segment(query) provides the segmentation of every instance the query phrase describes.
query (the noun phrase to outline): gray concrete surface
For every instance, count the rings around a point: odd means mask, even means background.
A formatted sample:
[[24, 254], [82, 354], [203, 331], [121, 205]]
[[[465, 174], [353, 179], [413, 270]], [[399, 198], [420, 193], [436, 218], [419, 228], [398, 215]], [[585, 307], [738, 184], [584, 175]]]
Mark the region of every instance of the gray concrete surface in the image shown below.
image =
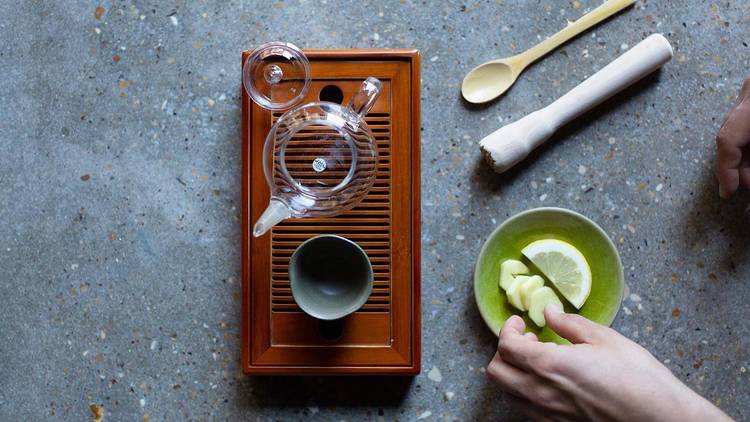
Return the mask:
[[[598, 4], [598, 0], [463, 2], [402, 1], [156, 2], [0, 1], [0, 279], [0, 420], [89, 420], [92, 404], [103, 407], [104, 420], [416, 420], [519, 420], [486, 379], [482, 369], [493, 353], [495, 338], [483, 325], [473, 302], [472, 273], [476, 254], [489, 232], [506, 217], [533, 206], [554, 205], [576, 209], [597, 221], [619, 245], [630, 290], [614, 326], [649, 349], [690, 386], [740, 420], [750, 419], [748, 298], [750, 294], [748, 193], [721, 203], [711, 173], [714, 134], [750, 67], [750, 6], [746, 1], [647, 1], [583, 35], [529, 69], [503, 99], [483, 107], [467, 107], [457, 90], [464, 73], [484, 60], [518, 52]], [[417, 47], [423, 53], [423, 374], [413, 379], [371, 378], [249, 378], [239, 371], [240, 110], [238, 97], [241, 49], [279, 38], [308, 48]], [[509, 174], [496, 176], [481, 162], [476, 142], [489, 132], [551, 101], [652, 32], [663, 32], [673, 43], [676, 58], [662, 71], [557, 134], [552, 142]]]

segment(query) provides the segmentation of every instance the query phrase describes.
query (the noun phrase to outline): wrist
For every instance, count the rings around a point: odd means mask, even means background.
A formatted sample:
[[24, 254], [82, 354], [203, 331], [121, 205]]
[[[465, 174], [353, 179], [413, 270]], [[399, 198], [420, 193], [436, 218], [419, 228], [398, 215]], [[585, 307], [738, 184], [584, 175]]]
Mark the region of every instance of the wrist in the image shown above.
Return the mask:
[[669, 420], [682, 421], [690, 421], [694, 420], [699, 421], [707, 420], [719, 422], [730, 421], [734, 421], [716, 406], [684, 384], [675, 378], [675, 382], [679, 384], [674, 394], [674, 401], [675, 405], [674, 412], [674, 417]]
[[[725, 421], [730, 422], [734, 420], [727, 415], [723, 411], [703, 397], [688, 388], [693, 397], [691, 399], [691, 404], [686, 404], [685, 408], [690, 410], [682, 420], [707, 420], [719, 422], [723, 422]], [[690, 405], [692, 407], [686, 407]]]

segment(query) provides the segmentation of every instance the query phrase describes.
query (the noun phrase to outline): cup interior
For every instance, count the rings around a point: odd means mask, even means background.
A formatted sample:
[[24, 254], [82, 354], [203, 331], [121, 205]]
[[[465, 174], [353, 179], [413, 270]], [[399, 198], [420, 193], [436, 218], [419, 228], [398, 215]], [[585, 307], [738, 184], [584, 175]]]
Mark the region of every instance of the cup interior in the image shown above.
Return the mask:
[[292, 255], [289, 266], [289, 277], [294, 300], [303, 311], [316, 318], [324, 320], [331, 320], [341, 318], [359, 309], [367, 300], [372, 290], [373, 278], [372, 266], [366, 254], [356, 243], [339, 236], [324, 235], [312, 238], [300, 245]]

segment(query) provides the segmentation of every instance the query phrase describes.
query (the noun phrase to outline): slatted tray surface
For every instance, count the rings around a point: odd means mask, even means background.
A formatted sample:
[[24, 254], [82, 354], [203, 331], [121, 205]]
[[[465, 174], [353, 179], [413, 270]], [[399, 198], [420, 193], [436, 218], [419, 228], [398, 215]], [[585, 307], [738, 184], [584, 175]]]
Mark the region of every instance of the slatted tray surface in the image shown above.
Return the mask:
[[[311, 218], [286, 220], [272, 229], [271, 255], [272, 259], [272, 312], [296, 312], [300, 311], [292, 296], [287, 272], [290, 257], [300, 244], [311, 237], [323, 234], [336, 234], [352, 240], [364, 249], [372, 264], [375, 279], [372, 293], [368, 300], [358, 312], [388, 312], [390, 308], [391, 203], [390, 198], [391, 185], [390, 172], [391, 163], [390, 150], [391, 137], [390, 98], [385, 98], [384, 106], [388, 112], [370, 113], [365, 119], [376, 140], [378, 153], [376, 181], [363, 201], [352, 210], [332, 218]], [[286, 151], [287, 162], [316, 153], [318, 148], [297, 148], [293, 146]], [[300, 159], [301, 164], [305, 169], [309, 168], [309, 159], [305, 160]], [[299, 171], [291, 174], [296, 177], [305, 176], [305, 172]], [[319, 91], [319, 85], [327, 85], [316, 83], [312, 91]], [[274, 113], [273, 123], [281, 113]], [[390, 90], [386, 90], [383, 95], [390, 95]]]
[[[418, 53], [406, 50], [308, 51], [314, 77], [305, 102], [318, 100], [323, 87], [334, 85], [341, 89], [346, 104], [366, 76], [376, 76], [383, 84], [382, 93], [365, 120], [375, 136], [378, 151], [376, 180], [363, 201], [350, 211], [332, 218], [289, 219], [274, 227], [268, 235], [255, 239], [249, 236], [252, 225], [268, 203], [269, 194], [259, 159], [266, 133], [281, 113], [271, 113], [251, 103], [243, 91], [243, 369], [250, 373], [355, 373], [374, 374], [395, 373], [418, 374], [420, 359], [419, 282], [419, 73]], [[343, 330], [339, 339], [329, 340], [322, 337], [320, 322], [302, 313], [292, 298], [288, 277], [288, 263], [293, 252], [303, 241], [320, 234], [336, 234], [357, 242], [366, 252], [373, 266], [375, 280], [372, 294], [362, 308], [342, 321]], [[314, 129], [308, 134], [301, 134], [298, 144], [286, 152], [287, 163], [299, 162], [299, 169], [291, 166], [297, 177], [306, 177], [310, 156], [326, 146], [315, 144], [317, 138]], [[339, 175], [332, 171], [330, 178], [336, 179]]]

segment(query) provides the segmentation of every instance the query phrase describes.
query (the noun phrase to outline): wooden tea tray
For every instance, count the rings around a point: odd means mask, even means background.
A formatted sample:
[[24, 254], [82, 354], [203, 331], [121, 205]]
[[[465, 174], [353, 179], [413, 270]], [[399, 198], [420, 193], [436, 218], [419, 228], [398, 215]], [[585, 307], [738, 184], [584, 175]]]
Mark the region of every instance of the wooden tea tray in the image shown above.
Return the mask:
[[[279, 113], [272, 113], [254, 104], [242, 89], [242, 333], [242, 369], [250, 374], [417, 374], [420, 370], [421, 349], [420, 302], [420, 56], [417, 50], [310, 50], [305, 52], [311, 63], [313, 80], [304, 102], [318, 101], [322, 89], [332, 84], [343, 91], [343, 103], [347, 103], [364, 79], [371, 75], [383, 82], [383, 91], [366, 119], [376, 138], [378, 149], [378, 172], [376, 181], [365, 199], [353, 210], [333, 218], [290, 219], [278, 225], [262, 238], [252, 238], [252, 226], [268, 204], [269, 196], [260, 158], [265, 137]], [[356, 242], [367, 252], [373, 266], [375, 279], [372, 295], [361, 309], [343, 320], [343, 329], [338, 340], [327, 340], [321, 335], [319, 322], [301, 312], [291, 296], [287, 271], [290, 256], [299, 244], [312, 236], [325, 233], [338, 234]], [[249, 52], [242, 54], [243, 64]]]

